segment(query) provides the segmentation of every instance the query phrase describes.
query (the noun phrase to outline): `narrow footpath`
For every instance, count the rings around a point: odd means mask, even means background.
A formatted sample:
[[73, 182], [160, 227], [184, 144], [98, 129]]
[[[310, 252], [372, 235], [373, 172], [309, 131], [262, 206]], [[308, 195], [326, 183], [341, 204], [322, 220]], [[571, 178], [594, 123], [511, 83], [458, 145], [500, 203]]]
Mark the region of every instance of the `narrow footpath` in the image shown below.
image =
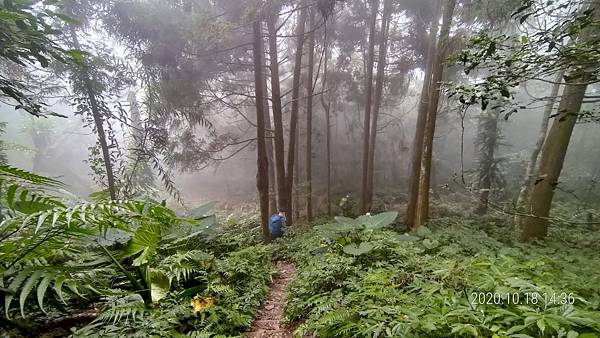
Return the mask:
[[292, 338], [291, 329], [286, 327], [284, 323], [284, 309], [287, 303], [284, 293], [288, 285], [295, 276], [296, 272], [295, 266], [291, 263], [283, 261], [279, 261], [276, 265], [278, 272], [272, 282], [267, 297], [258, 313], [256, 320], [253, 323], [250, 331], [244, 336], [247, 338]]

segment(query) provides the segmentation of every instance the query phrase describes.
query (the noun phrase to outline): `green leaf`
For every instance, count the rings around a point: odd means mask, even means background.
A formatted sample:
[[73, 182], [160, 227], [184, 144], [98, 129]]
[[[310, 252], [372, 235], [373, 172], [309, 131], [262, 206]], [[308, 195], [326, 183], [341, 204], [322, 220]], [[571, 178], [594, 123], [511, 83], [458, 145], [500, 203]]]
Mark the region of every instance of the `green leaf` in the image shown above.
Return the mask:
[[427, 227], [423, 225], [419, 227], [415, 233], [417, 236], [422, 237], [426, 237], [432, 234], [432, 231]]
[[139, 254], [139, 255], [133, 262], [133, 266], [140, 266], [149, 262], [153, 258], [161, 238], [161, 226], [155, 223], [144, 223], [136, 230], [125, 251], [126, 257], [128, 257]]
[[37, 283], [42, 274], [41, 271], [35, 271], [29, 278], [25, 283], [21, 292], [20, 295], [19, 301], [21, 314], [23, 318], [25, 317], [24, 310], [25, 306], [25, 302], [28, 296], [33, 288]]
[[368, 242], [362, 242], [359, 244], [352, 243], [343, 247], [343, 251], [347, 254], [354, 255], [352, 256], [357, 256], [370, 252], [374, 247], [372, 243]]
[[43, 299], [45, 295], [47, 289], [50, 284], [51, 281], [54, 276], [54, 274], [46, 274], [38, 286], [37, 291], [37, 296], [38, 304], [41, 310], [45, 313], [47, 313], [43, 306]]
[[346, 229], [348, 230], [353, 229], [358, 227], [358, 222], [354, 219], [343, 216], [336, 216], [334, 218], [337, 223], [337, 224], [341, 226], [340, 229]]
[[61, 300], [66, 306], [67, 304], [63, 296], [62, 290], [62, 286], [66, 278], [64, 278], [66, 277], [61, 275], [56, 278], [53, 289], [54, 289], [60, 301]]
[[18, 186], [13, 184], [8, 189], [6, 194], [7, 194], [6, 200], [9, 207], [9, 208], [13, 208], [13, 204], [16, 191]]
[[167, 295], [170, 289], [170, 285], [169, 278], [163, 273], [157, 270], [151, 269], [150, 274], [151, 296], [153, 302], [155, 303], [159, 301]]
[[126, 277], [130, 282], [133, 287], [137, 290], [141, 290], [142, 288], [141, 283], [128, 271], [123, 266], [110, 252], [107, 248], [101, 245], [100, 246], [101, 248], [105, 253], [113, 262], [117, 267]]
[[40, 229], [43, 224], [48, 216], [50, 216], [51, 212], [43, 212], [38, 218], [37, 225], [35, 229], [35, 233], [37, 233]]
[[5, 314], [6, 318], [9, 318], [9, 311], [10, 305], [16, 294], [18, 289], [26, 278], [31, 273], [28, 271], [23, 271], [16, 276], [8, 287], [8, 291], [5, 295], [5, 300], [4, 304], [5, 310]]
[[368, 216], [364, 215], [365, 219], [364, 218], [363, 225], [368, 229], [377, 229], [382, 228], [391, 224], [394, 222], [398, 214], [397, 212], [385, 212], [372, 216]]
[[527, 327], [526, 325], [516, 325], [507, 330], [506, 333], [508, 335], [510, 335], [517, 332], [521, 331]]
[[415, 242], [420, 240], [420, 237], [414, 236], [407, 233], [404, 234], [395, 236], [395, 240], [396, 239], [401, 242]]
[[13, 206], [14, 210], [15, 210], [24, 214], [33, 214], [37, 212], [49, 210], [55, 207], [46, 203], [34, 201], [16, 201]]
[[542, 317], [541, 319], [538, 319], [536, 323], [542, 334], [544, 333], [546, 326], [545, 321]]
[[438, 241], [434, 239], [433, 240], [428, 238], [425, 239], [424, 239], [422, 244], [428, 249], [433, 249], [439, 246], [439, 241]]

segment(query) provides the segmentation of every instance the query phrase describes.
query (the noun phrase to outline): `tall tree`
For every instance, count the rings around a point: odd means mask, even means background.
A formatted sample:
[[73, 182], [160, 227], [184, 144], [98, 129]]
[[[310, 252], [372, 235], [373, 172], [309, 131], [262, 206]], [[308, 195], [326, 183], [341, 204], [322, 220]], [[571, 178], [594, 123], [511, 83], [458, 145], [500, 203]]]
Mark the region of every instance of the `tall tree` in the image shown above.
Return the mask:
[[308, 48], [308, 62], [306, 90], [307, 99], [306, 100], [306, 182], [307, 189], [306, 194], [307, 220], [311, 221], [313, 216], [312, 211], [312, 123], [313, 101], [313, 84], [314, 62], [315, 36], [315, 21], [316, 9], [312, 7], [310, 14], [309, 25]]
[[494, 102], [492, 107], [488, 107], [488, 110], [483, 112], [479, 119], [479, 125], [476, 145], [479, 152], [477, 176], [477, 186], [479, 190], [479, 204], [476, 210], [477, 214], [485, 214], [488, 210], [490, 194], [493, 186], [497, 186], [502, 177], [499, 172], [498, 167], [500, 160], [496, 158], [495, 154], [499, 145], [500, 133], [498, 125], [500, 113], [500, 102]]
[[287, 183], [286, 190], [287, 194], [288, 224], [290, 225], [293, 223], [292, 210], [290, 210], [292, 206], [292, 190], [294, 179], [294, 166], [296, 154], [297, 130], [301, 73], [303, 48], [305, 29], [305, 25], [308, 7], [306, 1], [302, 1], [300, 5], [301, 7], [297, 22], [295, 33], [296, 39], [296, 45], [295, 60], [293, 74], [293, 81], [289, 137], [288, 142], [289, 142], [287, 163], [286, 178]]
[[334, 35], [335, 19], [332, 19], [332, 27], [331, 31], [327, 31], [327, 21], [325, 21], [324, 48], [324, 61], [322, 81], [322, 87], [323, 89], [320, 97], [325, 116], [326, 130], [326, 193], [327, 215], [332, 216], [331, 199], [331, 120], [330, 114], [331, 108], [331, 104], [333, 93], [330, 82], [328, 79], [328, 68], [331, 56], [330, 47], [330, 41], [329, 37], [333, 37]]
[[420, 176], [422, 157], [422, 149], [424, 141], [425, 128], [429, 103], [430, 89], [433, 67], [436, 60], [436, 45], [438, 29], [438, 20], [441, 7], [441, 0], [437, 0], [433, 18], [431, 22], [428, 43], [426, 67], [425, 65], [424, 76], [418, 108], [417, 123], [416, 123], [411, 160], [409, 178], [408, 198], [406, 212], [404, 222], [409, 229], [414, 229], [417, 225], [415, 223], [415, 215], [416, 215], [419, 191]]
[[379, 43], [379, 47], [377, 63], [375, 94], [375, 98], [373, 104], [372, 118], [368, 154], [369, 154], [367, 166], [368, 170], [367, 175], [368, 180], [367, 185], [366, 210], [370, 210], [372, 205], [375, 167], [376, 138], [377, 134], [379, 112], [382, 104], [382, 100], [385, 77], [385, 72], [387, 57], [387, 53], [389, 33], [389, 23], [392, 12], [392, 0], [385, 0], [383, 9], [383, 13]]
[[543, 146], [547, 133], [551, 114], [554, 108], [564, 75], [564, 70], [560, 70], [556, 75], [548, 101], [545, 106], [541, 124], [535, 146], [531, 153], [519, 194], [517, 199], [516, 206], [517, 213], [514, 219], [514, 224], [515, 228], [519, 228], [519, 223], [522, 218], [518, 214], [518, 212], [524, 212], [524, 209], [529, 200], [529, 196], [534, 185], [534, 179], [538, 161], [539, 154]]
[[[94, 85], [94, 81], [92, 80], [89, 66], [86, 59], [78, 68], [76, 77], [82, 82], [82, 90], [87, 99], [87, 104], [93, 118], [95, 131], [97, 135], [97, 139], [101, 149], [103, 163], [106, 171], [107, 185], [110, 197], [113, 201], [117, 198], [113, 168], [111, 161], [110, 153], [104, 128], [105, 117], [99, 102], [98, 101], [98, 93]], [[75, 49], [81, 50], [81, 44], [80, 44], [74, 27], [70, 24], [71, 41]]]
[[441, 89], [441, 82], [444, 69], [450, 30], [456, 2], [456, 0], [448, 0], [445, 4], [443, 14], [442, 25], [438, 42], [430, 86], [431, 95], [427, 109], [427, 113], [423, 146], [422, 162], [420, 166], [420, 172], [417, 205], [417, 209], [415, 215], [415, 226], [417, 227], [427, 222], [429, 213], [429, 194], [433, 145], [439, 100]]
[[367, 58], [366, 64], [365, 91], [365, 107], [363, 129], [362, 174], [361, 187], [360, 208], [362, 213], [367, 212], [368, 188], [368, 171], [370, 131], [372, 101], [373, 79], [373, 69], [375, 53], [376, 24], [379, 5], [379, 0], [371, 0], [371, 14], [369, 24], [369, 36]]
[[263, 56], [264, 56], [261, 26], [262, 22], [257, 19], [253, 24], [253, 48], [255, 93], [256, 115], [257, 145], [257, 188], [259, 193], [261, 221], [261, 229], [263, 240], [266, 243], [270, 241], [270, 236], [268, 224], [269, 218], [269, 191], [268, 168], [268, 160], [266, 151], [265, 132], [265, 122], [264, 89], [263, 69], [264, 65]]
[[278, 204], [279, 208], [289, 209], [285, 167], [285, 157], [284, 153], [285, 149], [282, 112], [281, 93], [279, 73], [279, 65], [277, 37], [277, 30], [276, 26], [278, 17], [278, 8], [276, 8], [267, 20], [269, 51], [269, 62], [271, 86], [272, 111], [273, 113], [275, 162]]
[[[269, 111], [268, 89], [267, 84], [266, 75], [262, 75], [263, 87], [264, 114], [265, 126], [265, 130], [270, 131], [266, 136], [266, 150], [268, 161], [269, 192], [269, 209], [271, 214], [276, 213], [277, 211], [277, 200], [275, 168], [273, 126], [272, 127], [271, 115]], [[268, 65], [264, 64], [263, 70], [268, 69]]]
[[[521, 240], [527, 240], [543, 238], [547, 235], [548, 218], [554, 194], [563, 165], [565, 157], [574, 127], [579, 115], [588, 84], [595, 76], [594, 71], [598, 61], [594, 58], [582, 52], [575, 61], [572, 67], [566, 71], [564, 91], [558, 109], [557, 115], [554, 119], [552, 125], [542, 149], [538, 174], [529, 201], [527, 209], [531, 214], [525, 217], [521, 231]], [[584, 49], [597, 44], [599, 31], [597, 24], [600, 17], [600, 0], [591, 1], [588, 8], [593, 24], [585, 26], [574, 43]]]

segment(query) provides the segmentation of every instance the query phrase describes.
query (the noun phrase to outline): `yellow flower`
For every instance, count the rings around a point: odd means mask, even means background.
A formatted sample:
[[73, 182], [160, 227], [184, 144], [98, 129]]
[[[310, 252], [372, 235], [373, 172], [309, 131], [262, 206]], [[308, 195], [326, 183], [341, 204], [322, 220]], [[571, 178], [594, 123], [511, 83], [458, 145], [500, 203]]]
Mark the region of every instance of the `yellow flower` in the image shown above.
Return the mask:
[[210, 297], [203, 298], [198, 295], [194, 296], [191, 302], [191, 305], [193, 309], [193, 312], [196, 313], [200, 312], [210, 307], [214, 304], [214, 298]]

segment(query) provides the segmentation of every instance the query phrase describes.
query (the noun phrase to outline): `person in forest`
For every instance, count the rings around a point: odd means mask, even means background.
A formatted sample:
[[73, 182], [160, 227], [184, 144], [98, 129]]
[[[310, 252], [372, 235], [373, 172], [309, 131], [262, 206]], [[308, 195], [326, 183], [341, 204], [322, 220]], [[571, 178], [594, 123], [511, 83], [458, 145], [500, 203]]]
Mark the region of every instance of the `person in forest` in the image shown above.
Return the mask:
[[273, 214], [270, 218], [269, 225], [269, 231], [272, 238], [275, 238], [280, 237], [283, 235], [286, 219], [286, 212], [284, 209], [280, 208], [277, 214]]

